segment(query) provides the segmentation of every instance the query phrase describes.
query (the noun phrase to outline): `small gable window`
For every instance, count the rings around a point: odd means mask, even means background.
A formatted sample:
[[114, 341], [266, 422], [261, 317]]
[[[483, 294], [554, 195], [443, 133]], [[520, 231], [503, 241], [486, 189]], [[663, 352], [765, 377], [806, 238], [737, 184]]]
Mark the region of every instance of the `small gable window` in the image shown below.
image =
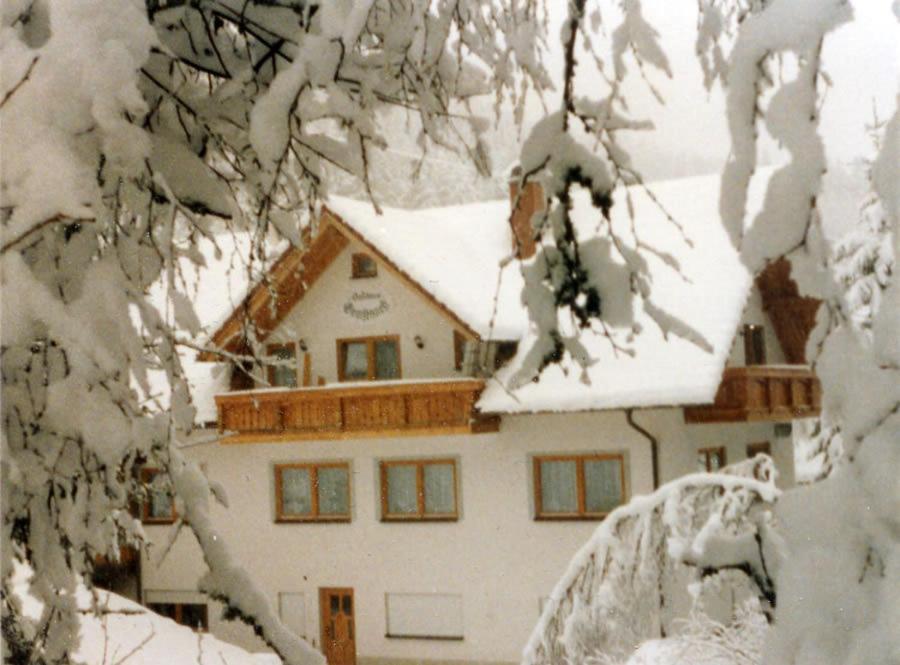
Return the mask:
[[389, 337], [378, 337], [338, 340], [338, 377], [340, 381], [385, 380], [401, 378], [399, 347], [399, 338], [395, 336]]
[[297, 379], [296, 350], [294, 343], [272, 344], [267, 346], [267, 353], [269, 357], [268, 378], [271, 387], [296, 387], [298, 383]]
[[766, 365], [766, 354], [765, 335], [763, 326], [754, 324], [748, 324], [743, 326], [745, 365]]
[[373, 257], [365, 253], [354, 253], [352, 256], [352, 278], [356, 279], [369, 278], [377, 277], [377, 265]]

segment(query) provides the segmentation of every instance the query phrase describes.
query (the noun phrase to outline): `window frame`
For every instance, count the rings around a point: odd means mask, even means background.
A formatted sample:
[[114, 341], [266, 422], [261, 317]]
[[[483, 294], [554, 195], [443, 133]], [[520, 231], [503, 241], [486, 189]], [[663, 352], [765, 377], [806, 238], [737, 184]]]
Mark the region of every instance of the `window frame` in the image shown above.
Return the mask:
[[[157, 614], [171, 619], [181, 626], [187, 627], [198, 633], [205, 633], [209, 632], [209, 608], [207, 603], [195, 603], [173, 602], [163, 601], [165, 602], [150, 602], [146, 603], [146, 607]], [[203, 607], [203, 620], [199, 629], [189, 624], [184, 623], [184, 606], [189, 605]], [[162, 613], [154, 607], [164, 606], [162, 605], [172, 605], [174, 609], [174, 616], [170, 616]]]
[[[703, 455], [705, 463], [705, 472], [710, 473], [719, 473], [727, 464], [727, 451], [725, 446], [713, 446], [709, 447], [699, 448], [697, 451], [698, 456]], [[710, 459], [711, 455], [716, 453], [719, 454], [721, 462], [719, 468], [714, 470], [710, 468]]]
[[281, 343], [271, 343], [266, 345], [266, 355], [267, 359], [274, 357], [279, 350], [290, 349], [293, 351], [295, 386], [276, 386], [274, 381], [276, 367], [272, 365], [267, 365], [267, 379], [270, 387], [279, 387], [293, 389], [300, 387], [301, 384], [297, 365], [298, 357], [298, 351], [297, 344], [294, 341]]
[[772, 454], [770, 441], [759, 441], [746, 444], [746, 454], [748, 459], [752, 459], [759, 454], [764, 454], [771, 457]]
[[454, 365], [455, 371], [460, 372], [463, 370], [465, 362], [465, 352], [467, 340], [467, 337], [454, 328], [453, 333]]
[[[347, 523], [352, 521], [352, 475], [349, 461], [317, 461], [315, 462], [297, 462], [279, 463], [274, 465], [275, 499], [275, 523], [331, 523], [340, 522]], [[344, 468], [347, 473], [347, 514], [319, 514], [318, 479], [318, 472], [319, 468]], [[283, 481], [281, 472], [285, 469], [310, 469], [310, 475], [311, 513], [307, 515], [286, 514], [283, 510]]]
[[[620, 501], [617, 507], [625, 504], [628, 500], [628, 489], [626, 482], [625, 457], [624, 453], [605, 453], [598, 453], [558, 454], [536, 455], [532, 458], [533, 470], [534, 517], [535, 521], [595, 521], [605, 519], [612, 511], [602, 512], [587, 512], [586, 507], [586, 486], [584, 466], [586, 461], [618, 460], [620, 468], [620, 484], [621, 488]], [[576, 464], [576, 495], [578, 508], [576, 512], [560, 513], [543, 512], [542, 489], [541, 482], [542, 478], [541, 463], [546, 462], [560, 462], [573, 460]]]
[[142, 523], [150, 525], [167, 525], [175, 523], [178, 515], [175, 505], [174, 496], [170, 488], [167, 490], [170, 496], [171, 512], [169, 516], [165, 517], [158, 517], [150, 515], [150, 492], [149, 488], [152, 484], [156, 476], [162, 473], [161, 469], [153, 467], [143, 467], [140, 472], [141, 483], [147, 488], [146, 494], [141, 503], [140, 514]]
[[[357, 252], [352, 254], [351, 259], [351, 279], [370, 279], [378, 276], [378, 266], [376, 260], [371, 254], [364, 252]], [[373, 268], [371, 272], [364, 270], [363, 267], [364, 261], [370, 261]]]
[[[380, 460], [379, 465], [379, 481], [381, 500], [381, 513], [380, 518], [382, 522], [450, 522], [459, 520], [459, 478], [456, 458], [412, 458], [402, 459]], [[451, 465], [453, 474], [453, 511], [449, 513], [425, 513], [425, 467], [431, 465], [447, 465]], [[388, 469], [397, 466], [412, 466], [416, 468], [416, 482], [417, 514], [398, 514], [389, 512], [388, 493]]]
[[[403, 377], [402, 368], [400, 334], [346, 338], [340, 338], [336, 340], [337, 370], [338, 382], [344, 382], [361, 380], [363, 379], [348, 379], [345, 374], [344, 361], [345, 354], [344, 347], [352, 343], [365, 343], [367, 351], [367, 374], [366, 381], [375, 381], [398, 380]], [[397, 369], [397, 377], [390, 379], [378, 379], [375, 374], [376, 368], [375, 346], [378, 341], [393, 341], [396, 347]]]

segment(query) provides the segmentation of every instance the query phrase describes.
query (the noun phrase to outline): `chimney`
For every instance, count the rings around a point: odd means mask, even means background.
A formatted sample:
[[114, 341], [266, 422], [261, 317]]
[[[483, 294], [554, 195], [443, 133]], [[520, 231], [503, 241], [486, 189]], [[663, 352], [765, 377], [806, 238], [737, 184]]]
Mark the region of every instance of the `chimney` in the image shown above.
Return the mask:
[[544, 209], [544, 199], [542, 187], [539, 183], [532, 181], [527, 182], [517, 205], [516, 200], [519, 193], [519, 183], [522, 171], [520, 166], [515, 166], [512, 171], [509, 179], [510, 197], [511, 206], [516, 206], [512, 213], [510, 220], [513, 237], [513, 247], [518, 257], [523, 260], [531, 258], [536, 252], [536, 244], [534, 236], [534, 231], [531, 221], [534, 214]]

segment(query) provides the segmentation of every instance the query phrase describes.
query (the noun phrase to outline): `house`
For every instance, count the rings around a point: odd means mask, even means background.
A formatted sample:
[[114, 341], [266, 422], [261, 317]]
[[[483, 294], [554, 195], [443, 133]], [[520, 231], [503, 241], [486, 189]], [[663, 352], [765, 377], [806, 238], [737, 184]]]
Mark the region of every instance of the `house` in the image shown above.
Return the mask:
[[[514, 391], [509, 390], [533, 334], [521, 301], [522, 277], [518, 260], [507, 261], [515, 247], [529, 261], [528, 221], [541, 197], [528, 189], [511, 216], [509, 200], [425, 210], [374, 210], [369, 203], [330, 199], [305, 249], [286, 247], [275, 262], [253, 276], [229, 277], [219, 262], [198, 286], [197, 300], [210, 332], [206, 351], [190, 366], [199, 421], [208, 424], [185, 449], [229, 494], [230, 508], [214, 508], [220, 530], [289, 626], [323, 650], [330, 663], [516, 663], [545, 597], [571, 556], [612, 508], [687, 472], [713, 470], [764, 451], [776, 460], [782, 485], [793, 483], [792, 421], [818, 415], [819, 384], [804, 362], [803, 349], [818, 303], [798, 297], [786, 263], [773, 264], [755, 283], [743, 268], [717, 220], [718, 178], [700, 177], [656, 184], [653, 192], [683, 227], [673, 226], [643, 191], [630, 191], [633, 225], [624, 200], [614, 207], [612, 225], [627, 238], [640, 238], [658, 302], [675, 321], [666, 336], [644, 311], [616, 294], [630, 287], [625, 269], [602, 275], [606, 320], [627, 352], [613, 346], [603, 331], [585, 332], [582, 342], [595, 362], [585, 370], [566, 358]], [[244, 626], [222, 621], [195, 588], [204, 568], [198, 547], [188, 532], [167, 544], [175, 507], [146, 469], [150, 498], [144, 507], [145, 530], [154, 547], [140, 559], [140, 600], [249, 649], [262, 647]], [[613, 252], [598, 215], [585, 200], [576, 201], [575, 212], [582, 240], [595, 239], [588, 251]]]

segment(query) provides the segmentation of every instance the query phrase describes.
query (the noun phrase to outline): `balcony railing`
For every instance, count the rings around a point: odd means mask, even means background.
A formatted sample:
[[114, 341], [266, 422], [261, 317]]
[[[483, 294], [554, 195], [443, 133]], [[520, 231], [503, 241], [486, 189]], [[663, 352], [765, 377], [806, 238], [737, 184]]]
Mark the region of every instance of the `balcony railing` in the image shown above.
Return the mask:
[[473, 406], [484, 386], [484, 381], [473, 379], [464, 380], [383, 382], [290, 389], [255, 390], [221, 394], [215, 397], [218, 410], [220, 431], [234, 433], [224, 441], [232, 442], [295, 439], [322, 439], [385, 436], [493, 432], [499, 429], [499, 418], [480, 415]]
[[760, 421], [788, 421], [798, 418], [816, 417], [821, 409], [821, 387], [818, 379], [810, 369], [804, 366], [779, 366], [759, 365], [751, 366], [726, 368], [724, 375], [713, 404], [684, 408], [685, 421], [689, 423]]

